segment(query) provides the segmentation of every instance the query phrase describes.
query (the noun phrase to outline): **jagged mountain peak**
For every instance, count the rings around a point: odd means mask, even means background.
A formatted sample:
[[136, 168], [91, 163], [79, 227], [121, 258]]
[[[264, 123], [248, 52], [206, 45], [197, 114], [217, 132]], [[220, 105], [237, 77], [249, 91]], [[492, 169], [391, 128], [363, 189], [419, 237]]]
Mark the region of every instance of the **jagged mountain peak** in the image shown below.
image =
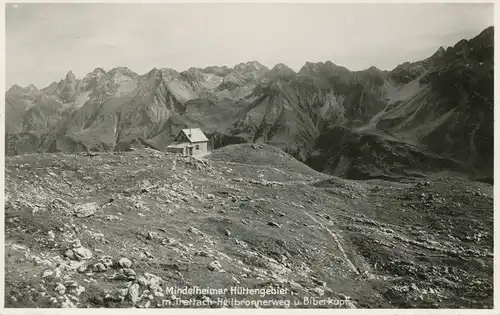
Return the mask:
[[306, 61], [306, 62], [301, 68], [299, 71], [299, 74], [304, 71], [313, 71], [318, 69], [324, 66], [324, 63], [322, 62], [318, 62]]
[[93, 88], [96, 88], [102, 80], [106, 75], [106, 73], [103, 68], [97, 67], [99, 68], [96, 68], [85, 76], [82, 81], [82, 90], [89, 90]]
[[478, 35], [477, 34], [476, 38], [489, 37], [493, 37], [494, 35], [494, 26], [490, 26], [485, 29]]
[[240, 71], [251, 70], [263, 70], [261, 69], [270, 70], [265, 66], [260, 63], [260, 62], [253, 60], [255, 61], [249, 61], [245, 63], [240, 63], [234, 66], [234, 70]]
[[[309, 62], [311, 61], [305, 63], [303, 67], [299, 70], [298, 76], [302, 78], [302, 79], [307, 78], [314, 81], [316, 85], [323, 87], [331, 87], [333, 82], [355, 82], [357, 79], [355, 73], [344, 67], [337, 65], [330, 61], [322, 62]], [[363, 71], [365, 72], [372, 71], [367, 69]]]
[[446, 53], [446, 51], [444, 47], [442, 46], [440, 46], [438, 50], [430, 57], [424, 60], [423, 62], [426, 63], [434, 63], [439, 62], [439, 61]]
[[465, 39], [463, 39], [461, 40], [454, 45], [453, 48], [457, 50], [459, 49], [466, 48], [468, 46], [469, 42], [469, 40]]
[[190, 67], [190, 68], [182, 72], [181, 73], [181, 74], [188, 75], [193, 77], [197, 77], [202, 76], [203, 72], [204, 72], [203, 69], [195, 67]]
[[177, 79], [180, 75], [180, 73], [173, 69], [169, 68], [164, 68], [160, 69], [161, 76], [166, 80], [170, 80]]
[[321, 62], [315, 62], [307, 61], [302, 67], [299, 71], [299, 74], [303, 74], [304, 72], [317, 71], [321, 71], [328, 70], [326, 71], [337, 70], [344, 70], [351, 71], [346, 68], [341, 66], [337, 65], [331, 61], [327, 60], [329, 61]]
[[280, 64], [276, 64], [269, 72], [273, 75], [284, 76], [295, 76], [297, 73], [292, 69], [286, 65], [282, 63], [278, 63]]
[[331, 61], [321, 62], [322, 61], [318, 62], [307, 61], [301, 68], [298, 73], [300, 75], [305, 75], [310, 74], [316, 72], [323, 71], [326, 69], [330, 69], [334, 67], [335, 66]]
[[153, 68], [144, 74], [143, 73], [142, 77], [147, 78], [148, 78], [160, 75], [161, 71], [161, 70], [155, 67]]
[[286, 65], [282, 63], [279, 63], [275, 65], [271, 70], [272, 71], [290, 71], [294, 72], [293, 69], [292, 69]]
[[111, 76], [112, 76], [119, 74], [134, 77], [138, 76], [138, 74], [128, 68], [129, 67], [119, 66], [121, 67], [116, 67], [110, 70], [109, 70], [108, 74]]
[[72, 71], [73, 70], [69, 70], [67, 74], [66, 73], [65, 81], [70, 82], [72, 82], [76, 80], [76, 76], [75, 75]]
[[103, 68], [99, 67], [97, 67], [90, 73], [94, 73], [98, 74], [96, 73], [106, 74], [106, 72]]
[[6, 92], [11, 93], [21, 93], [25, 91], [26, 90], [17, 84], [15, 84]]
[[106, 71], [103, 69], [99, 67], [97, 67], [91, 72], [87, 73], [87, 75], [83, 78], [87, 78], [91, 77], [93, 78], [97, 77], [100, 77], [106, 74]]
[[35, 85], [31, 84], [29, 84], [27, 88], [27, 90], [31, 92], [38, 91], [38, 89]]
[[471, 45], [474, 46], [478, 46], [478, 49], [480, 46], [487, 47], [492, 47], [494, 44], [494, 28], [495, 27], [491, 26], [484, 30], [478, 35], [471, 39], [470, 40]]
[[375, 75], [379, 76], [384, 75], [385, 72], [382, 70], [374, 66], [370, 66], [369, 68], [359, 71], [354, 71], [355, 74], [364, 74]]
[[382, 70], [374, 66], [370, 66], [367, 70], [373, 72], [382, 72]]
[[297, 77], [297, 73], [292, 69], [286, 65], [282, 63], [278, 63], [280, 64], [275, 65], [272, 69], [266, 72], [262, 80], [262, 83], [266, 84], [277, 79], [279, 79], [289, 81], [294, 79]]

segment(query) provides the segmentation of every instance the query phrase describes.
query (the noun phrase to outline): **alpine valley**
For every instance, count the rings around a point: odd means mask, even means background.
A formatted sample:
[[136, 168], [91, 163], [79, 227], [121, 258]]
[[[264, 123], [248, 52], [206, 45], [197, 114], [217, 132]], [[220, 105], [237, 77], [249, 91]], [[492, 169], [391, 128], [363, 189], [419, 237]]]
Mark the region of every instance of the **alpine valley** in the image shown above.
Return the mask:
[[318, 171], [350, 179], [368, 179], [373, 178], [395, 180], [410, 177], [421, 177], [445, 171], [462, 175], [470, 179], [493, 182], [493, 61], [494, 30], [491, 26], [472, 39], [464, 39], [446, 49], [441, 47], [426, 60], [404, 63], [389, 71], [371, 67], [362, 71], [352, 71], [332, 62], [306, 62], [298, 73], [282, 63], [270, 69], [256, 61], [241, 63], [232, 68], [215, 66], [189, 69], [183, 72], [162, 68], [140, 75], [125, 67], [114, 68], [108, 71], [98, 67], [80, 80], [69, 70], [65, 78], [44, 88], [12, 86], [6, 93], [6, 155], [42, 152], [121, 151], [137, 145], [164, 150], [181, 128], [188, 126], [203, 128], [215, 149], [228, 145], [248, 142], [263, 143], [278, 147]]

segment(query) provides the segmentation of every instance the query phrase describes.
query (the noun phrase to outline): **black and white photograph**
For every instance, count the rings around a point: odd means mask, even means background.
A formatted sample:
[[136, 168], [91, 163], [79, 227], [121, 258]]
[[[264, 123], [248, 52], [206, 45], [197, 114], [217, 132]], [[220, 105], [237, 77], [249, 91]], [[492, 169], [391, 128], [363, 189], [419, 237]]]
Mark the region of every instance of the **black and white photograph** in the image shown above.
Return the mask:
[[385, 2], [268, 3], [68, 2], [51, 3], [5, 2], [4, 208], [4, 314], [21, 309], [170, 309], [380, 309], [392, 313], [401, 309], [479, 310], [494, 313], [494, 78], [494, 3]]

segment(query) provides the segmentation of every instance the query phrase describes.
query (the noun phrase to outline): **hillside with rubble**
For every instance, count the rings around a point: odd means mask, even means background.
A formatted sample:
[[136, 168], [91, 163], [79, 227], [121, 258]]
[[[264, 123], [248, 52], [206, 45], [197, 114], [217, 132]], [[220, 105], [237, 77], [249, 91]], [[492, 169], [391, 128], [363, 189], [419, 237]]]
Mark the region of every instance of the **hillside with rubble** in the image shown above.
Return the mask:
[[[146, 148], [132, 149], [128, 152], [74, 153], [44, 153], [5, 157], [5, 304], [6, 308], [53, 307], [126, 307], [149, 308], [170, 307], [180, 299], [192, 299], [205, 307], [218, 307], [217, 298], [262, 299], [258, 295], [172, 294], [168, 287], [189, 288], [201, 287], [224, 288], [237, 286], [254, 289], [283, 288], [288, 294], [271, 294], [263, 299], [300, 302], [305, 298], [326, 301], [322, 306], [293, 304], [289, 307], [356, 308], [493, 308], [493, 201], [491, 185], [448, 176], [420, 181], [409, 179], [395, 183], [378, 180], [354, 181], [318, 173], [279, 149], [261, 144], [229, 145], [201, 159], [173, 155]], [[331, 301], [347, 301], [342, 306]]]

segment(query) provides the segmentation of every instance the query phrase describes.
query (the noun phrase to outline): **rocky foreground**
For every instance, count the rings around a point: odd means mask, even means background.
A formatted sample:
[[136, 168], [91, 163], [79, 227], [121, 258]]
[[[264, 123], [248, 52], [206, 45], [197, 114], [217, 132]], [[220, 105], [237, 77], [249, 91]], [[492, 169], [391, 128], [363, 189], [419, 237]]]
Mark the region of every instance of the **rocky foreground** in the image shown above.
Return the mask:
[[[202, 160], [172, 155], [148, 149], [130, 152], [89, 154], [33, 154], [6, 158], [5, 207], [5, 307], [256, 307], [235, 302], [246, 300], [269, 300], [262, 307], [389, 308], [493, 308], [493, 202], [491, 185], [451, 177], [428, 181], [387, 182], [381, 181], [350, 181], [317, 173], [278, 150], [264, 145], [246, 144], [225, 147]], [[243, 289], [269, 289], [261, 298], [261, 291], [244, 292]], [[195, 290], [208, 287], [211, 292]]]

